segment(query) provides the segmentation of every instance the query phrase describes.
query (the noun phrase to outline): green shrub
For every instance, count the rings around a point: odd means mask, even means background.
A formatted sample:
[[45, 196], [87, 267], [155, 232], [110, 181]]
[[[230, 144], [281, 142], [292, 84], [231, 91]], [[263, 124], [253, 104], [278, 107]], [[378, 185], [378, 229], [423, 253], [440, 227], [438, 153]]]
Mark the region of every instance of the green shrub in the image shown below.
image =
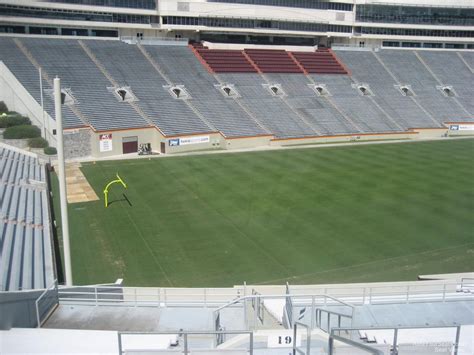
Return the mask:
[[0, 128], [5, 128], [14, 126], [25, 125], [31, 125], [31, 122], [28, 117], [23, 116], [15, 113], [11, 114], [7, 115], [9, 116], [0, 116]]
[[2, 101], [0, 101], [0, 113], [8, 112], [8, 109], [6, 104]]
[[45, 148], [49, 146], [49, 144], [47, 140], [41, 137], [38, 137], [34, 138], [30, 138], [28, 141], [28, 146], [32, 148]]
[[44, 153], [48, 155], [56, 155], [57, 153], [57, 152], [56, 148], [52, 147], [45, 147], [44, 149]]
[[33, 138], [40, 137], [41, 135], [40, 130], [38, 127], [30, 125], [20, 125], [18, 126], [14, 126], [6, 128], [3, 134], [3, 138], [6, 139], [18, 139]]

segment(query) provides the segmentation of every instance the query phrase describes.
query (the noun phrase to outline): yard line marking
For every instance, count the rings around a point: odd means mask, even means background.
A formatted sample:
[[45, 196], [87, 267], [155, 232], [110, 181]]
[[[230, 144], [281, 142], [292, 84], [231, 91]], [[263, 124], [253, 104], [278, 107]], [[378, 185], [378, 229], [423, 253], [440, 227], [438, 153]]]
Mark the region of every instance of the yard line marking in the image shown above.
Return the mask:
[[[129, 219], [133, 225], [139, 236], [140, 236], [151, 255], [155, 263], [159, 268], [161, 272], [164, 276], [168, 283], [171, 287], [175, 287], [173, 283], [165, 271], [163, 267], [154, 253], [152, 249], [146, 240], [136, 224], [133, 219], [128, 212], [123, 206], [124, 205], [120, 204], [123, 209], [126, 213]], [[106, 179], [103, 169], [101, 169], [102, 174]]]
[[380, 263], [388, 261], [394, 261], [398, 259], [420, 255], [427, 254], [435, 252], [442, 251], [464, 247], [471, 245], [474, 245], [474, 243], [463, 244], [459, 245], [425, 251], [417, 253], [400, 256], [372, 261], [369, 262], [342, 267], [324, 270], [322, 271], [310, 273], [295, 275], [287, 276], [289, 277], [263, 281], [259, 283], [255, 283], [255, 285], [262, 285], [275, 282], [282, 281], [304, 277], [316, 275], [334, 271], [344, 270], [347, 269], [363, 266]]
[[249, 241], [260, 249], [264, 255], [281, 267], [286, 273], [291, 271], [286, 267], [277, 259], [272, 255], [267, 252], [266, 249], [248, 235], [242, 230], [228, 217], [216, 209], [211, 207], [208, 203], [197, 194], [193, 189], [189, 187], [184, 183], [175, 175], [170, 171], [168, 170], [165, 172], [172, 176], [175, 180], [179, 182], [179, 184], [185, 187], [185, 189], [189, 191], [199, 200], [211, 210], [215, 212], [221, 216], [237, 230], [239, 234], [243, 235]]

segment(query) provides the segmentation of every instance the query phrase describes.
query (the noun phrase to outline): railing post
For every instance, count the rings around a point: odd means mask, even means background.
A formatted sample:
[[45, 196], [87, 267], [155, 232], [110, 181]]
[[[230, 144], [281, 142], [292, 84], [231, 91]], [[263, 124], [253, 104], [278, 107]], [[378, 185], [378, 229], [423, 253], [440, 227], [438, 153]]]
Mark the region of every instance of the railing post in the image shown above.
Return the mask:
[[410, 287], [411, 286], [407, 285], [406, 294], [406, 302], [408, 305], [409, 301], [409, 291]]
[[372, 303], [372, 287], [370, 287], [369, 290], [369, 305], [373, 304]]
[[36, 312], [37, 324], [37, 328], [40, 328], [41, 327], [41, 323], [39, 311], [39, 303], [37, 299], [35, 303], [36, 308]]
[[57, 278], [54, 282], [54, 286], [56, 298], [57, 303], [59, 304], [59, 294], [58, 283]]
[[333, 355], [334, 345], [334, 340], [332, 336], [332, 333], [329, 337], [328, 352], [329, 355]]
[[458, 354], [459, 342], [460, 338], [460, 334], [461, 326], [457, 326], [456, 329], [456, 337], [455, 342], [453, 355], [457, 355]]
[[137, 290], [138, 289], [134, 288], [134, 306], [137, 307]]
[[119, 351], [119, 355], [122, 355], [122, 343], [121, 334], [120, 332], [116, 333], [118, 334], [118, 343]]
[[363, 306], [365, 304], [366, 292], [366, 287], [364, 287], [363, 290], [362, 302]]
[[398, 328], [395, 328], [394, 330], [393, 347], [392, 355], [394, 355], [398, 354], [397, 348], [398, 336]]
[[98, 294], [97, 287], [94, 287], [95, 302], [95, 306], [98, 306]]
[[183, 334], [184, 340], [184, 355], [187, 355], [188, 353], [188, 334], [186, 333]]
[[311, 329], [314, 329], [315, 313], [315, 297], [313, 294], [312, 298], [311, 313]]
[[293, 355], [296, 355], [296, 345], [297, 329], [297, 323], [295, 322], [293, 326], [293, 345], [292, 349], [293, 351]]
[[443, 291], [442, 302], [445, 302], [446, 290], [446, 283], [444, 283], [443, 286]]
[[207, 307], [207, 290], [208, 289], [204, 288], [204, 305], [206, 309]]
[[167, 295], [166, 288], [163, 289], [164, 293], [164, 305], [166, 308], [167, 302]]
[[[306, 351], [307, 351], [306, 355], [310, 355], [311, 349], [311, 329], [306, 329], [307, 331], [307, 341], [306, 343], [307, 347]], [[296, 337], [294, 340], [295, 344], [296, 342]]]
[[252, 331], [250, 334], [250, 348], [249, 355], [253, 355], [254, 345], [254, 335]]
[[254, 313], [253, 320], [254, 329], [257, 329], [257, 325], [258, 323], [257, 318], [258, 308], [259, 300], [259, 296], [255, 295], [254, 295], [256, 302], [256, 306], [253, 310], [253, 315]]
[[245, 322], [246, 330], [250, 330], [249, 326], [248, 315], [247, 308], [248, 310], [247, 303], [247, 296], [246, 298], [245, 296], [243, 305], [244, 307], [244, 318]]
[[158, 308], [162, 307], [161, 306], [161, 289], [159, 288], [158, 287], [157, 292]]

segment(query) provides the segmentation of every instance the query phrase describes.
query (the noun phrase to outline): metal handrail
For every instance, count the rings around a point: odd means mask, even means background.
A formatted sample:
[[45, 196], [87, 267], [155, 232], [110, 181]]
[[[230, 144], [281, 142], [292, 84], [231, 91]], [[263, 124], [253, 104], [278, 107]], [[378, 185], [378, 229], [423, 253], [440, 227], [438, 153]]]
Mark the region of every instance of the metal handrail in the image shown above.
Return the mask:
[[[331, 316], [333, 315], [337, 316], [338, 326], [338, 328], [341, 327], [341, 321], [343, 317], [351, 320], [351, 326], [352, 324], [353, 316], [353, 312], [349, 315], [334, 311], [331, 311], [319, 308], [315, 308], [315, 314], [316, 324], [318, 328], [325, 332], [329, 333], [332, 328], [331, 327]], [[327, 315], [327, 331], [323, 328], [322, 323], [322, 313], [326, 313]]]
[[334, 353], [334, 340], [336, 340], [361, 349], [373, 354], [378, 355], [384, 355], [384, 352], [380, 350], [374, 348], [366, 344], [362, 343], [349, 339], [339, 336], [331, 334], [329, 338], [329, 342], [328, 351], [329, 355], [333, 355]]
[[37, 324], [37, 328], [40, 328], [42, 323], [39, 308], [39, 303], [41, 300], [48, 292], [52, 290], [57, 289], [57, 280], [54, 280], [52, 285], [45, 289], [41, 294], [35, 301], [35, 305]]
[[[369, 330], [394, 330], [394, 335], [393, 344], [391, 344], [393, 349], [396, 349], [397, 345], [398, 337], [398, 331], [406, 329], [423, 329], [446, 328], [456, 328], [456, 332], [454, 346], [454, 350], [453, 355], [457, 355], [459, 346], [461, 327], [460, 325], [437, 325], [415, 326], [406, 326], [400, 325], [395, 327], [377, 326], [371, 326]], [[337, 340], [342, 341], [341, 339], [351, 340], [349, 341], [354, 342], [360, 345], [361, 343], [357, 342], [353, 340], [338, 336], [333, 333], [338, 332], [349, 332], [358, 331], [366, 328], [342, 327], [332, 328], [330, 338], [333, 337]]]
[[[293, 327], [293, 354], [300, 353], [298, 354], [306, 355], [310, 355], [311, 347], [311, 328], [306, 324], [302, 323], [298, 321], [295, 321]], [[297, 327], [299, 326], [304, 327], [306, 330], [306, 354], [300, 349], [298, 349], [296, 344], [297, 342]]]
[[236, 335], [247, 334], [249, 335], [249, 355], [253, 355], [254, 343], [254, 335], [252, 331], [243, 330], [229, 331], [224, 330], [218, 331], [192, 331], [178, 330], [176, 331], [171, 331], [149, 332], [117, 332], [118, 337], [119, 355], [124, 354], [122, 346], [122, 336], [125, 335], [178, 335], [183, 337], [184, 341], [184, 348], [182, 354], [186, 355], [190, 353], [188, 343], [188, 335], [219, 335], [232, 334]]
[[[240, 302], [244, 300], [248, 300], [254, 298], [282, 299], [287, 297], [296, 298], [317, 298], [317, 297], [321, 298], [330, 299], [336, 302], [349, 307], [353, 308], [354, 310], [355, 306], [351, 304], [329, 295], [321, 294], [313, 294], [291, 295], [284, 294], [276, 295], [265, 295], [249, 295], [237, 298], [226, 304], [216, 309], [215, 312], [217, 312], [232, 305]], [[310, 307], [311, 303], [305, 305]], [[306, 304], [297, 304], [301, 306]]]

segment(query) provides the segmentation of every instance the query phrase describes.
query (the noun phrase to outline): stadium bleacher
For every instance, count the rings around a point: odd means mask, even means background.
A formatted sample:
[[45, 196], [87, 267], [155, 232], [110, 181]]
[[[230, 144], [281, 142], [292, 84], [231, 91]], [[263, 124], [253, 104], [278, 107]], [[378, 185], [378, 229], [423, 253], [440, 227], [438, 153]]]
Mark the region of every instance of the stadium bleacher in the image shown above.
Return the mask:
[[193, 99], [190, 100], [195, 107], [213, 126], [227, 137], [254, 136], [268, 134], [256, 123], [254, 119], [237, 104], [233, 98], [224, 96], [216, 86], [221, 84], [218, 80], [207, 72], [207, 71], [196, 58], [190, 49], [173, 46], [148, 46], [146, 49], [150, 55], [158, 64], [170, 79], [176, 83], [183, 84], [189, 91]]
[[[404, 84], [410, 84], [416, 96], [416, 98], [423, 108], [441, 124], [447, 121], [472, 121], [473, 115], [468, 113], [465, 108], [456, 101], [455, 98], [446, 97], [435, 87], [450, 84], [439, 82], [428, 69], [429, 68], [420, 61], [416, 51], [383, 50], [379, 52], [379, 56], [383, 62], [399, 81]], [[472, 85], [472, 75], [465, 77], [465, 85]], [[454, 58], [457, 53], [448, 53], [450, 57]], [[432, 52], [437, 56], [441, 53], [438, 52]]]
[[[90, 125], [96, 131], [156, 127], [167, 137], [201, 133], [220, 132], [224, 138], [270, 136], [278, 139], [349, 134], [404, 132], [411, 128], [441, 128], [445, 122], [474, 122], [472, 78], [472, 53], [404, 50], [355, 51], [322, 49], [315, 52], [253, 49], [237, 50], [209, 49], [197, 43], [190, 47], [167, 45], [142, 45], [128, 44], [115, 40], [93, 40], [10, 38], [1, 37], [0, 42], [0, 58], [38, 102], [39, 98], [38, 67], [42, 67], [45, 88], [51, 88], [51, 79], [57, 75], [63, 79], [63, 87], [69, 89], [76, 103], [65, 108], [65, 128], [72, 128]], [[135, 96], [133, 102], [118, 100], [112, 92], [118, 87], [125, 87]], [[177, 84], [190, 96], [179, 100], [168, 92]], [[45, 95], [45, 110], [52, 116], [53, 104], [50, 96]], [[318, 83], [324, 86], [329, 95], [318, 95], [313, 88]], [[445, 95], [441, 89], [447, 85], [454, 95]], [[225, 85], [232, 87], [232, 95], [222, 90]], [[271, 85], [276, 85], [279, 89], [272, 93]], [[360, 84], [366, 86], [364, 93], [358, 88]]]
[[52, 251], [52, 242], [46, 180], [45, 173], [45, 167], [35, 156], [1, 145], [0, 150], [0, 252], [0, 291], [12, 291], [45, 288], [51, 285], [54, 280], [54, 269]]

